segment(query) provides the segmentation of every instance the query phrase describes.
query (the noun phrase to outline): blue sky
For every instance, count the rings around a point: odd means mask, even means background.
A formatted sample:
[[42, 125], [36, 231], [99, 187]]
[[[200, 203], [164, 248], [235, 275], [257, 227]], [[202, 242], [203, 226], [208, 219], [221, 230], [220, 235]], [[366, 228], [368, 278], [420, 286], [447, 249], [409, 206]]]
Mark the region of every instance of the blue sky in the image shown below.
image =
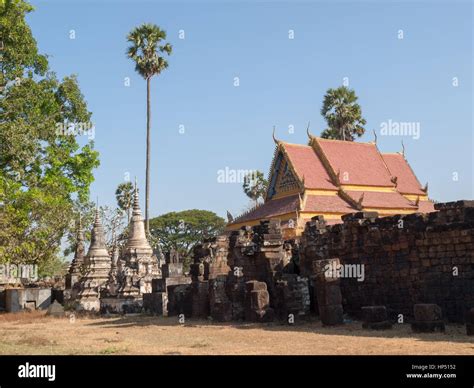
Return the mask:
[[[50, 65], [59, 77], [75, 73], [93, 116], [96, 149], [100, 152], [101, 166], [96, 170], [91, 192], [92, 198], [98, 196], [101, 204], [115, 205], [114, 190], [127, 174], [138, 177], [143, 204], [145, 171], [146, 83], [135, 73], [133, 63], [125, 56], [127, 32], [142, 22], [153, 22], [166, 30], [173, 50], [168, 69], [152, 81], [152, 152], [151, 215], [155, 216], [166, 212], [196, 208], [212, 210], [224, 217], [227, 209], [236, 215], [249, 203], [239, 183], [218, 183], [218, 172], [222, 169], [259, 169], [267, 175], [274, 148], [271, 133], [275, 124], [279, 140], [306, 144], [306, 123], [311, 120], [311, 131], [317, 135], [326, 127], [319, 111], [327, 88], [340, 86], [346, 77], [358, 95], [368, 131], [361, 141], [373, 140], [372, 129], [378, 133], [378, 146], [383, 153], [399, 151], [404, 140], [407, 158], [423, 184], [429, 182], [431, 199], [445, 201], [473, 197], [473, 90], [472, 86], [473, 30], [472, 3], [447, 1], [410, 3], [340, 2], [218, 2], [60, 1], [35, 0], [36, 11], [27, 17], [42, 53], [50, 55]], [[420, 136], [381, 136], [380, 127], [389, 120], [399, 123], [420, 123]], [[289, 30], [294, 30], [294, 39], [289, 39]], [[125, 86], [125, 77], [130, 77], [130, 86]], [[235, 77], [239, 77], [239, 86], [234, 86]], [[69, 39], [74, 29], [75, 39]]]

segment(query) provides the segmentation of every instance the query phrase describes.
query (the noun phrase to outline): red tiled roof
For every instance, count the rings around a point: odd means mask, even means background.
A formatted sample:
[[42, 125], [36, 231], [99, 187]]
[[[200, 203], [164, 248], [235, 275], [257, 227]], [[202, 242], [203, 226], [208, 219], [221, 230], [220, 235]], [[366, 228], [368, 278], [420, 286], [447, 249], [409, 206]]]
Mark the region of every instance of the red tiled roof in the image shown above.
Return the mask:
[[392, 176], [397, 176], [397, 190], [404, 194], [408, 194], [425, 195], [425, 193], [421, 190], [421, 186], [413, 171], [405, 159], [402, 155], [397, 153], [398, 154], [381, 154]]
[[364, 197], [361, 205], [365, 208], [397, 208], [416, 209], [415, 205], [404, 197], [398, 192], [378, 192], [346, 191], [347, 194], [356, 201], [358, 201], [364, 192]]
[[[390, 175], [376, 146], [372, 143], [360, 143], [348, 141], [331, 140], [318, 138], [313, 138], [317, 141], [330, 164], [336, 174], [340, 171], [341, 184], [363, 185], [374, 186], [383, 186], [385, 187], [394, 186], [390, 179]], [[348, 179], [344, 180], [345, 173]]]
[[434, 208], [434, 203], [431, 201], [420, 201], [418, 207], [418, 212], [423, 213], [428, 213], [436, 211]]
[[287, 143], [282, 143], [283, 146], [299, 178], [304, 179], [305, 187], [311, 189], [322, 189], [337, 190], [337, 187], [333, 183], [329, 175], [313, 148], [309, 146], [289, 144]]
[[342, 199], [337, 195], [332, 196], [316, 195], [309, 195], [306, 199], [304, 211], [311, 212], [330, 212], [345, 213], [356, 212], [357, 210], [351, 207], [347, 202]]
[[235, 219], [233, 223], [237, 223], [254, 220], [274, 217], [280, 215], [292, 212], [297, 210], [299, 203], [299, 195], [294, 196], [290, 196], [277, 199], [273, 199], [265, 203], [241, 217]]

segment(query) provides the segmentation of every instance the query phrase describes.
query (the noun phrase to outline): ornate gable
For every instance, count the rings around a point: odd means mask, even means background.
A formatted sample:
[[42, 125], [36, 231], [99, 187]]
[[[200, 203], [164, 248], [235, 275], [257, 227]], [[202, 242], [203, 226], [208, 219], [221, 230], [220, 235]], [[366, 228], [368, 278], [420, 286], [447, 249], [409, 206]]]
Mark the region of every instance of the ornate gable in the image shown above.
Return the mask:
[[293, 171], [287, 158], [280, 149], [278, 150], [274, 159], [273, 168], [270, 175], [270, 183], [268, 192], [267, 196], [267, 200], [269, 200], [276, 195], [291, 192], [299, 188], [299, 182]]

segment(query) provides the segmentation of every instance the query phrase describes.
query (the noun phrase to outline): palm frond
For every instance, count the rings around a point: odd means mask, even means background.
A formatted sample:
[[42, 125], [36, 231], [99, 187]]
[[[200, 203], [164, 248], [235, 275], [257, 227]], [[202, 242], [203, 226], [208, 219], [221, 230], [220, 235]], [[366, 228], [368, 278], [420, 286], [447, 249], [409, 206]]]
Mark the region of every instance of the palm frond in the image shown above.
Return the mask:
[[149, 78], [160, 73], [168, 67], [168, 63], [159, 53], [163, 53], [170, 55], [172, 51], [172, 47], [169, 43], [159, 44], [166, 39], [166, 32], [156, 25], [147, 23], [134, 28], [128, 35], [127, 39], [131, 44], [126, 53], [128, 57], [134, 60], [135, 64], [135, 68], [138, 73], [145, 78]]

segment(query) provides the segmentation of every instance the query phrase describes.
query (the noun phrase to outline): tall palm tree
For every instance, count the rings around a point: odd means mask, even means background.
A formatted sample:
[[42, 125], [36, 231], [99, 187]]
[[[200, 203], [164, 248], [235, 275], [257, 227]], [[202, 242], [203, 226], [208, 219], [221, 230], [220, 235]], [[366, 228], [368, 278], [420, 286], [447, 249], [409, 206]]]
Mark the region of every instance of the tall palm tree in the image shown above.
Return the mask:
[[361, 108], [357, 101], [358, 98], [353, 90], [343, 86], [336, 89], [330, 89], [326, 92], [321, 113], [327, 122], [328, 128], [322, 132], [321, 137], [325, 138], [349, 141], [353, 141], [357, 135], [358, 138], [363, 135], [365, 131], [364, 126], [366, 122], [362, 115]]
[[131, 44], [127, 50], [127, 56], [135, 62], [135, 70], [147, 81], [147, 126], [146, 149], [146, 179], [145, 202], [145, 225], [146, 233], [149, 234], [149, 202], [150, 180], [150, 141], [151, 119], [150, 92], [150, 82], [152, 77], [159, 74], [169, 66], [163, 54], [170, 55], [172, 51], [172, 46], [168, 43], [164, 42], [166, 39], [166, 32], [156, 25], [152, 24], [142, 24], [131, 31], [127, 37], [127, 41]]

